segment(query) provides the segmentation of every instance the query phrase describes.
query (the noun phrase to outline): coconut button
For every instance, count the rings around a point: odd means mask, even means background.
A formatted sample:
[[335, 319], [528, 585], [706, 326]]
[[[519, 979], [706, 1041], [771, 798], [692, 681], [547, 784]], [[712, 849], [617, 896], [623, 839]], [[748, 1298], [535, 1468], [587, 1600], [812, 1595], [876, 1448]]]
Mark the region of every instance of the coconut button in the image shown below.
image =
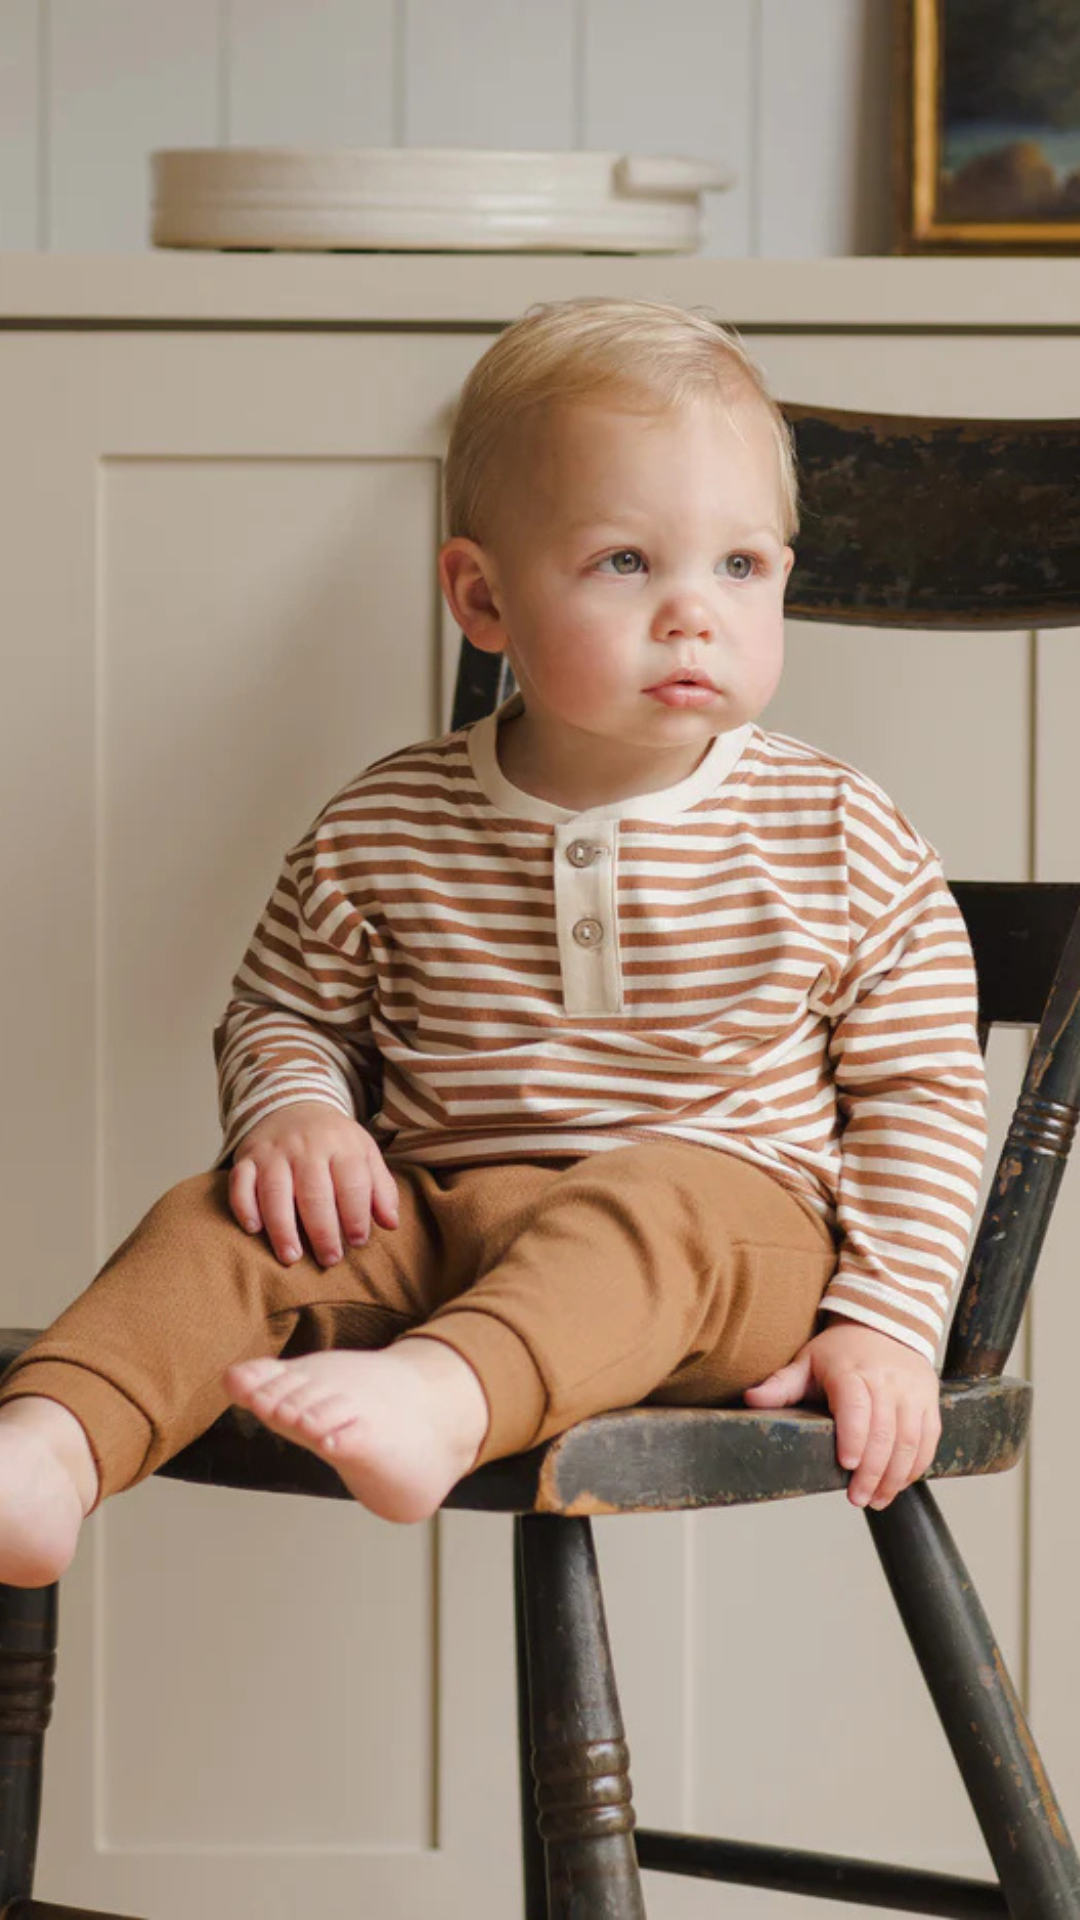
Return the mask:
[[566, 857], [573, 866], [580, 869], [590, 867], [606, 850], [603, 846], [581, 839], [577, 839], [569, 843], [566, 849]]

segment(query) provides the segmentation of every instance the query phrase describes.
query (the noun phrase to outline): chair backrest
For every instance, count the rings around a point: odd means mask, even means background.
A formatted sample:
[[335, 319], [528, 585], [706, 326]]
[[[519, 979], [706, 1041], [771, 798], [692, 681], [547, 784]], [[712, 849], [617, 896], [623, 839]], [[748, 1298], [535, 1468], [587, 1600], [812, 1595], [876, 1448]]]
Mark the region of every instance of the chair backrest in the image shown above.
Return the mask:
[[802, 505], [796, 560], [785, 603], [792, 618], [911, 628], [1025, 629], [1076, 624], [1080, 609], [1080, 421], [952, 420], [784, 406], [795, 433]]
[[978, 974], [980, 1035], [983, 1046], [993, 1025], [1035, 1025], [1038, 1030], [971, 1252], [953, 1320], [943, 1371], [951, 1379], [975, 1379], [999, 1375], [1015, 1340], [1076, 1127], [1080, 1102], [1080, 884], [955, 882], [950, 885], [968, 926]]
[[[802, 500], [801, 527], [786, 605], [791, 618], [908, 629], [1020, 630], [1078, 624], [1080, 613], [1080, 420], [969, 420], [883, 415], [784, 405], [795, 434]], [[994, 1024], [1038, 1026], [1034, 1047], [972, 1249], [950, 1332], [944, 1373], [958, 1379], [998, 1375], [1015, 1339], [1074, 1133], [1080, 1099], [1080, 886], [957, 884], [952, 887], [971, 934], [979, 982], [981, 1044]]]
[[[1018, 630], [1080, 624], [1080, 421], [964, 420], [871, 414], [783, 404], [794, 431], [800, 476], [801, 526], [785, 606], [792, 619], [913, 629]], [[1080, 885], [950, 883], [971, 935], [979, 982], [981, 1045], [995, 1024], [1038, 1027], [1022, 1089], [972, 1249], [952, 1325], [944, 1371], [952, 1379], [984, 1378], [1000, 1373], [1017, 1332], [1070, 1147], [1080, 1105]], [[502, 656], [479, 653], [463, 638], [451, 724], [456, 728], [487, 714], [514, 689], [513, 675]]]

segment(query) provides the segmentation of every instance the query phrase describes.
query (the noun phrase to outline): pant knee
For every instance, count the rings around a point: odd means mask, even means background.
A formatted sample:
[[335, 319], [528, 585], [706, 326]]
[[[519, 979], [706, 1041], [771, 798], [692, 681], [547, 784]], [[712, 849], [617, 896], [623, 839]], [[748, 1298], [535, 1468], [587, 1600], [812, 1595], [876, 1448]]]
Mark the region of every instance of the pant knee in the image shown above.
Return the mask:
[[152, 1259], [187, 1259], [194, 1243], [204, 1241], [207, 1234], [215, 1236], [234, 1223], [228, 1206], [228, 1175], [223, 1173], [200, 1173], [177, 1183], [158, 1198], [132, 1230], [110, 1255], [98, 1277], [102, 1278], [134, 1254], [144, 1254]]

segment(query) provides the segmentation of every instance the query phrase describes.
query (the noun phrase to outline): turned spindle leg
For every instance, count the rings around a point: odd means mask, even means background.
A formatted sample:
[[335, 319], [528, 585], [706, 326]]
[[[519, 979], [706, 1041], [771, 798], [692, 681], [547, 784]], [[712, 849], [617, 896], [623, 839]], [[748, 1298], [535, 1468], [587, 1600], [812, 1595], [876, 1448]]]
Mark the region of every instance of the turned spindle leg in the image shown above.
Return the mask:
[[0, 1585], [0, 1910], [19, 1897], [28, 1897], [32, 1891], [40, 1815], [44, 1738], [52, 1708], [57, 1640], [57, 1585], [30, 1590]]
[[545, 1851], [538, 1827], [532, 1763], [532, 1721], [529, 1691], [527, 1627], [525, 1613], [521, 1534], [523, 1521], [515, 1516], [513, 1531], [517, 1705], [524, 1907], [523, 1920], [548, 1920]]
[[534, 1771], [540, 1832], [547, 1846], [548, 1920], [644, 1920], [645, 1914], [633, 1836], [634, 1820], [626, 1745], [611, 1660], [591, 1528], [587, 1519], [528, 1516], [521, 1522], [522, 1568], [527, 1635]]

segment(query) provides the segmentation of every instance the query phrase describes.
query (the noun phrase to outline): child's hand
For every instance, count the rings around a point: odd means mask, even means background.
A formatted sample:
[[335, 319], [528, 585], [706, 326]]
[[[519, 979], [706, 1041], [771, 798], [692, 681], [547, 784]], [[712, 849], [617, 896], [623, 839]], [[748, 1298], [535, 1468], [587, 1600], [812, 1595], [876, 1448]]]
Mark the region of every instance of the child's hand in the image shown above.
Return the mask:
[[745, 1392], [744, 1399], [754, 1407], [777, 1407], [824, 1395], [835, 1421], [839, 1465], [852, 1471], [847, 1498], [856, 1506], [886, 1507], [894, 1496], [925, 1473], [934, 1456], [941, 1433], [938, 1376], [929, 1361], [900, 1341], [854, 1321], [836, 1318], [770, 1378]]
[[362, 1245], [369, 1237], [371, 1217], [388, 1229], [398, 1225], [397, 1186], [370, 1134], [355, 1121], [325, 1103], [308, 1101], [282, 1107], [255, 1125], [236, 1146], [229, 1185], [229, 1204], [240, 1226], [253, 1234], [264, 1228], [279, 1262], [291, 1264], [301, 1257], [298, 1215], [317, 1259], [324, 1267], [333, 1265], [343, 1256], [343, 1238], [350, 1245]]

